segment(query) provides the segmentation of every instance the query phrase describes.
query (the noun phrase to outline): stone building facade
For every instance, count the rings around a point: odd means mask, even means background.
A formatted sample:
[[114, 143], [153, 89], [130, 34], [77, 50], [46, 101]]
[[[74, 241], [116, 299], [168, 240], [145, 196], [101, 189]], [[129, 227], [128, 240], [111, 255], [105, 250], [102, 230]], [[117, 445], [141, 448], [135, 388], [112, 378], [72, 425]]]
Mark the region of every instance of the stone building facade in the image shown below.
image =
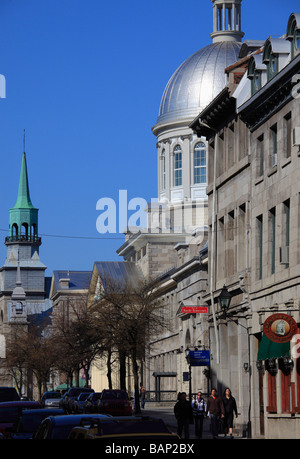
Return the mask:
[[[267, 39], [263, 46], [227, 70], [231, 82], [193, 122], [191, 126], [198, 135], [206, 137], [209, 143], [209, 177], [208, 181], [209, 239], [210, 260], [209, 269], [209, 287], [205, 297], [210, 306], [210, 322], [211, 350], [214, 356], [212, 363], [212, 379], [221, 388], [227, 383], [235, 395], [242, 415], [237, 424], [250, 435], [257, 437], [274, 438], [297, 438], [299, 430], [299, 401], [300, 387], [298, 355], [293, 353], [293, 343], [269, 345], [264, 332], [264, 324], [276, 313], [285, 314], [299, 326], [300, 285], [299, 272], [299, 131], [300, 99], [299, 95], [300, 67], [299, 14], [292, 14], [288, 21], [286, 36], [279, 39]], [[217, 301], [224, 285], [232, 296], [230, 307], [225, 318]], [[234, 84], [235, 70], [245, 64], [243, 76], [238, 84]]]

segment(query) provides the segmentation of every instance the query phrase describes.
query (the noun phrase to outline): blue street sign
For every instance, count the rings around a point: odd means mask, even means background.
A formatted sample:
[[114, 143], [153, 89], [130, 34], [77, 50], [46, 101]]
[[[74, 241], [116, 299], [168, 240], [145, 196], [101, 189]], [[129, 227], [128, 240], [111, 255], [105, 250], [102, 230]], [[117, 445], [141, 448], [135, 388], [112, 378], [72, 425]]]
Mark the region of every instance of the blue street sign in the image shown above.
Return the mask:
[[189, 353], [190, 365], [193, 366], [210, 366], [210, 351], [206, 350], [201, 350], [203, 351], [190, 351]]

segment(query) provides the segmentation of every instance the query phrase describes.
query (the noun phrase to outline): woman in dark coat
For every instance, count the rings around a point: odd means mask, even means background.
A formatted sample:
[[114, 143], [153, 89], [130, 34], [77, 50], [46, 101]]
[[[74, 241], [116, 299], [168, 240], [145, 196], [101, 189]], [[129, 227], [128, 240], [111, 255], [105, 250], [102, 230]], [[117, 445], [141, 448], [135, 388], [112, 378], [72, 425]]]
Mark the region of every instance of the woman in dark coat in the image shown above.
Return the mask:
[[232, 396], [230, 388], [226, 388], [224, 392], [223, 399], [223, 403], [225, 412], [224, 423], [224, 430], [225, 436], [226, 436], [228, 432], [231, 438], [232, 436], [233, 424], [234, 412], [237, 418], [238, 416], [237, 407], [235, 398]]
[[189, 425], [193, 419], [193, 415], [192, 408], [190, 404], [186, 399], [186, 394], [187, 393], [183, 392], [178, 394], [178, 400], [174, 408], [174, 412], [177, 422], [178, 430], [177, 428], [177, 433], [181, 439], [183, 430], [184, 430], [185, 439], [189, 439]]

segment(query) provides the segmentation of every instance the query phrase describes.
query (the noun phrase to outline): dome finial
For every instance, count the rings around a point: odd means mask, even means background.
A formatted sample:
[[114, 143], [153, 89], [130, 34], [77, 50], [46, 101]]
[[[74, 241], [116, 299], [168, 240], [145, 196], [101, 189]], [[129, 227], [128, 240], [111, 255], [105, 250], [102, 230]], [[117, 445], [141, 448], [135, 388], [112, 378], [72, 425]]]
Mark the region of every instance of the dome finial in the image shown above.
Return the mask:
[[244, 34], [241, 30], [241, 4], [242, 0], [211, 0], [213, 4], [213, 32], [211, 35], [214, 43], [216, 42], [231, 41], [240, 42]]

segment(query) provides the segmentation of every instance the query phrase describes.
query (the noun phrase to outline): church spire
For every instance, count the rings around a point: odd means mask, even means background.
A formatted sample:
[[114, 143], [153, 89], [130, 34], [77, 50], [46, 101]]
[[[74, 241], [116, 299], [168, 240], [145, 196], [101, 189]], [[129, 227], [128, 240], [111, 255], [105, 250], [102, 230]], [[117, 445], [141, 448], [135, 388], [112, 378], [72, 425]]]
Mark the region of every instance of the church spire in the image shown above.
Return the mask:
[[34, 208], [30, 198], [28, 176], [25, 149], [25, 133], [24, 136], [24, 144], [21, 167], [17, 200], [15, 206], [9, 210], [9, 238], [7, 238], [7, 242], [28, 241], [36, 243], [39, 242], [38, 233], [38, 209]]
[[20, 174], [19, 185], [17, 201], [14, 207], [15, 209], [19, 209], [23, 208], [28, 209], [33, 209], [34, 207], [31, 201], [30, 196], [28, 178], [27, 168], [26, 155], [24, 150], [22, 158], [21, 170]]
[[240, 42], [244, 35], [244, 34], [241, 30], [241, 4], [242, 0], [210, 0], [213, 4], [213, 32], [211, 35], [214, 43], [216, 42], [231, 41]]

